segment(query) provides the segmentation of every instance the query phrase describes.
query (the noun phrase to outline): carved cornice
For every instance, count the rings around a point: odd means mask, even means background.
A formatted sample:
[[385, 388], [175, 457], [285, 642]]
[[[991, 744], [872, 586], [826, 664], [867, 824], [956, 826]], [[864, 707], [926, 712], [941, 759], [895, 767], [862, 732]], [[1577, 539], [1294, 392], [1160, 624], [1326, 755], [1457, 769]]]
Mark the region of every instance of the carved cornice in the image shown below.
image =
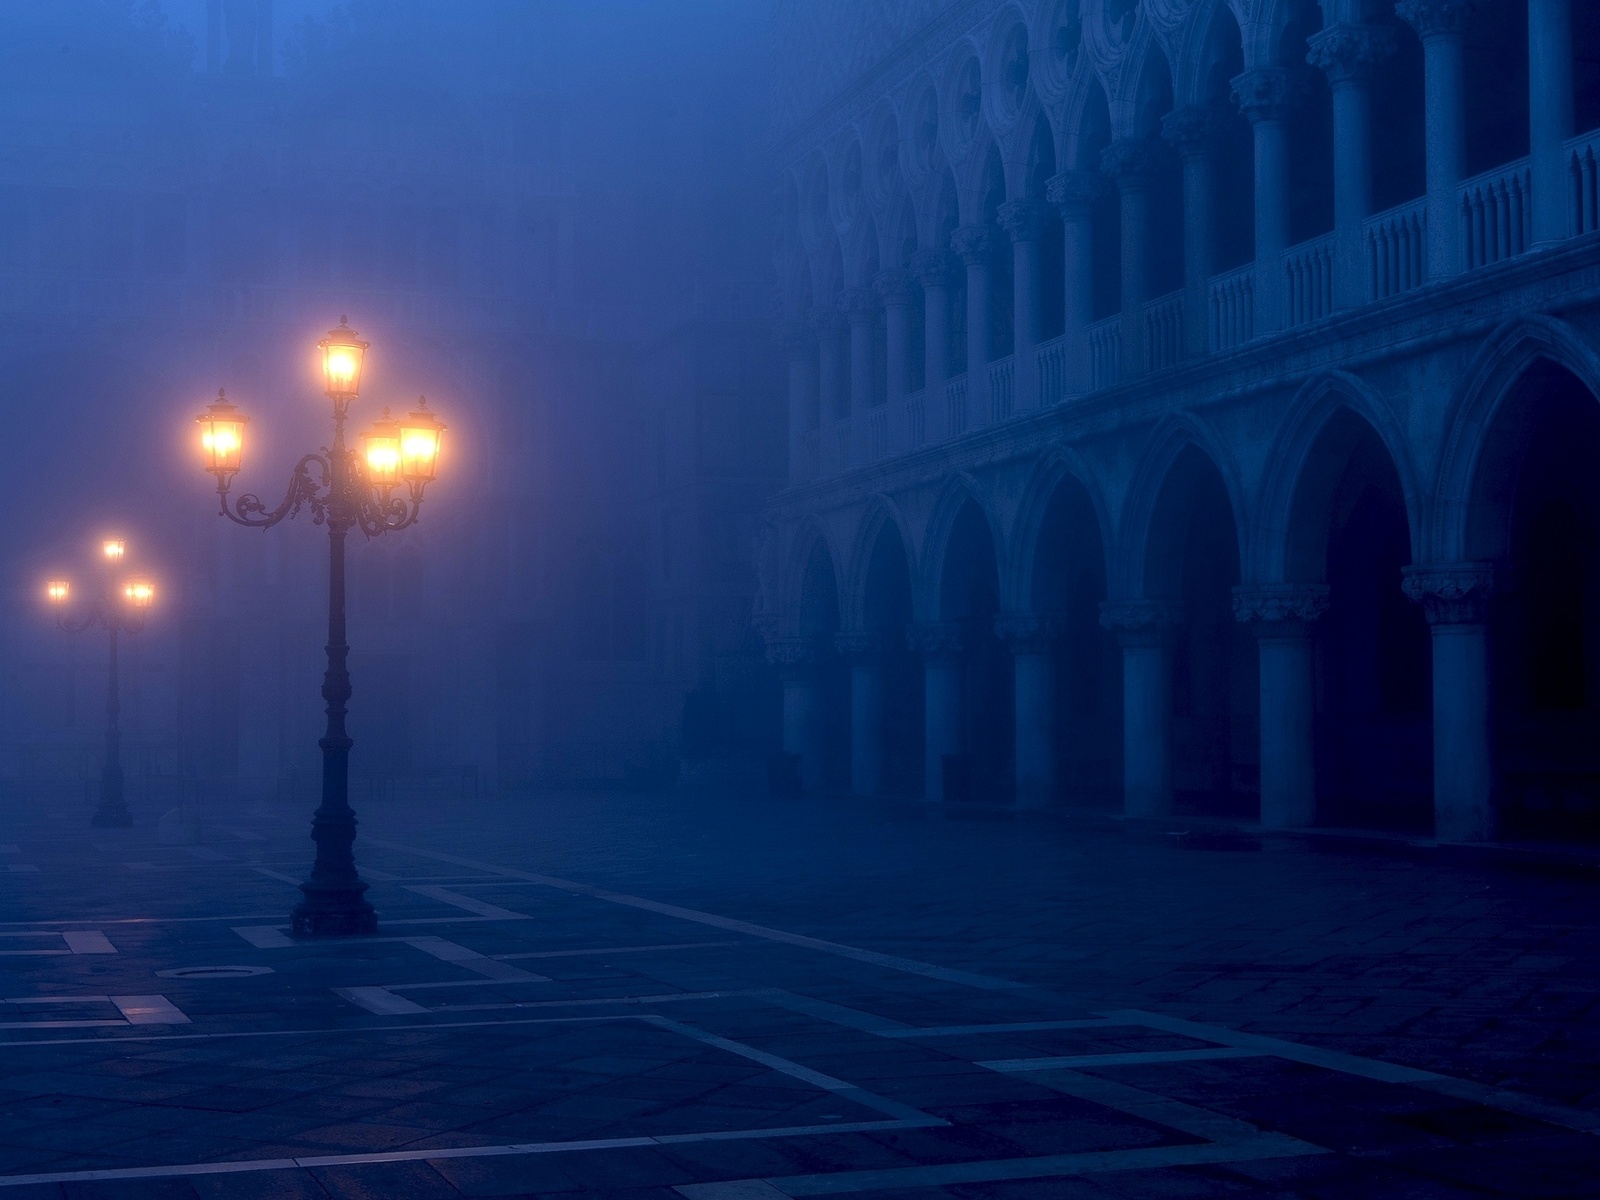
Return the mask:
[[1038, 234], [1041, 214], [1039, 203], [1029, 199], [1019, 199], [1002, 204], [997, 211], [997, 220], [1013, 243], [1034, 241]]
[[874, 279], [874, 287], [885, 307], [906, 307], [912, 302], [911, 276], [904, 270], [888, 270], [879, 273]]
[[868, 287], [856, 287], [842, 290], [838, 302], [839, 310], [851, 324], [865, 323], [871, 320], [881, 306], [876, 290]]
[[1104, 192], [1106, 184], [1104, 176], [1094, 171], [1075, 170], [1061, 172], [1048, 180], [1046, 186], [1046, 197], [1048, 202], [1057, 206], [1064, 219], [1071, 221], [1086, 218], [1093, 203]]
[[1182, 610], [1180, 602], [1164, 599], [1121, 599], [1104, 601], [1100, 606], [1100, 623], [1103, 628], [1116, 634], [1123, 646], [1156, 646], [1166, 644], [1182, 620]]
[[1493, 566], [1486, 563], [1458, 563], [1404, 567], [1401, 587], [1408, 597], [1422, 606], [1429, 625], [1475, 625], [1486, 623], [1488, 602], [1493, 590]]
[[1007, 643], [1013, 654], [1042, 654], [1048, 652], [1061, 635], [1062, 623], [1056, 614], [1004, 613], [996, 616], [994, 626], [996, 636]]
[[1421, 38], [1426, 39], [1439, 36], [1457, 36], [1461, 34], [1466, 16], [1473, 6], [1473, 0], [1398, 0], [1395, 13], [1413, 27]]
[[1105, 174], [1111, 177], [1121, 191], [1137, 191], [1154, 187], [1159, 180], [1163, 166], [1168, 162], [1168, 148], [1157, 138], [1127, 138], [1113, 143], [1102, 152], [1101, 167]]
[[954, 259], [948, 251], [940, 249], [922, 249], [913, 253], [909, 265], [910, 272], [924, 289], [948, 286], [950, 278], [954, 271]]
[[881, 657], [885, 648], [885, 640], [882, 634], [874, 632], [858, 632], [837, 633], [834, 638], [834, 647], [839, 655], [853, 662], [871, 662]]
[[1252, 625], [1261, 637], [1302, 636], [1309, 632], [1309, 627], [1327, 613], [1329, 606], [1329, 590], [1326, 585], [1279, 584], [1275, 585], [1244, 585], [1233, 590], [1233, 610], [1236, 620]]
[[1162, 137], [1185, 158], [1206, 154], [1212, 149], [1222, 126], [1223, 114], [1211, 106], [1194, 105], [1172, 110], [1162, 120]]
[[1252, 124], [1263, 121], [1286, 119], [1299, 100], [1300, 90], [1289, 72], [1281, 68], [1262, 67], [1247, 71], [1231, 80], [1232, 94], [1241, 111]]
[[1377, 66], [1396, 51], [1396, 42], [1393, 30], [1388, 28], [1345, 23], [1328, 26], [1308, 39], [1309, 51], [1306, 62], [1326, 73], [1331, 83], [1337, 85], [1361, 82], [1369, 79]]
[[989, 262], [995, 243], [994, 233], [991, 227], [984, 225], [970, 225], [957, 228], [951, 236], [951, 248], [968, 267], [982, 265]]
[[959, 623], [943, 622], [939, 623], [928, 623], [910, 626], [907, 631], [908, 644], [912, 651], [920, 654], [926, 659], [947, 659], [959, 656], [965, 649], [964, 631]]

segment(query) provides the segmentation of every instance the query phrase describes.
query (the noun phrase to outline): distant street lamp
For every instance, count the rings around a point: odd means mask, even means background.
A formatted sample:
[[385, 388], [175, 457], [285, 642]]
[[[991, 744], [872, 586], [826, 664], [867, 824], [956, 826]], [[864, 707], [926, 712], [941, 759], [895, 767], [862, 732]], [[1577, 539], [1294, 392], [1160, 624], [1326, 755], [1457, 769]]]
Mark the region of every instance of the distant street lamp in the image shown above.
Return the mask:
[[[120, 756], [119, 633], [142, 630], [145, 612], [154, 603], [155, 585], [144, 579], [124, 580], [119, 592], [113, 581], [81, 611], [70, 610], [73, 587], [67, 579], [52, 579], [44, 587], [47, 601], [56, 608], [59, 627], [75, 634], [98, 624], [107, 629], [109, 637], [107, 716], [99, 802], [91, 821], [95, 827], [127, 827], [133, 824], [124, 796], [124, 776]], [[119, 537], [102, 540], [102, 558], [111, 569], [120, 565], [126, 554], [126, 542]]]
[[231, 480], [241, 467], [246, 417], [221, 393], [199, 418], [204, 469], [215, 476], [221, 514], [241, 525], [266, 528], [309, 508], [315, 524], [327, 524], [330, 539], [327, 665], [322, 689], [328, 722], [319, 743], [323, 754], [321, 802], [311, 828], [317, 851], [310, 878], [300, 885], [303, 895], [292, 914], [292, 931], [304, 935], [344, 936], [374, 933], [377, 919], [353, 860], [356, 820], [348, 798], [348, 759], [352, 741], [344, 726], [351, 692], [345, 610], [345, 539], [353, 527], [370, 537], [407, 528], [417, 521], [426, 485], [435, 478], [444, 427], [428, 409], [425, 398], [402, 420], [391, 419], [388, 411], [362, 438], [362, 455], [346, 448], [345, 423], [350, 403], [359, 396], [367, 344], [342, 320], [319, 344], [325, 394], [332, 402], [334, 430], [331, 448], [303, 456], [293, 468], [284, 500], [272, 509], [252, 493], [228, 503]]

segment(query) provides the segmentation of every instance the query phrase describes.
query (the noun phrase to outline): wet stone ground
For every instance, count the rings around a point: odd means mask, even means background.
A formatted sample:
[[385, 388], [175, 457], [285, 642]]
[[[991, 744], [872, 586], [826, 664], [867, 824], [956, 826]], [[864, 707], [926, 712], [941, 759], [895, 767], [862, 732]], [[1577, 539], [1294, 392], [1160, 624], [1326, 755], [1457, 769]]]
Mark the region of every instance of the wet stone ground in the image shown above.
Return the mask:
[[820, 801], [590, 794], [438, 805], [379, 804], [364, 812], [358, 855], [382, 921], [376, 938], [298, 943], [285, 920], [310, 857], [307, 808], [213, 813], [200, 846], [160, 846], [149, 819], [130, 831], [90, 831], [79, 812], [0, 803], [0, 1198], [601, 1196], [650, 1200], [780, 1200], [784, 1197], [1341, 1197], [1600, 1196], [1600, 888], [1581, 877], [1308, 843], [1146, 833], [1087, 818]]

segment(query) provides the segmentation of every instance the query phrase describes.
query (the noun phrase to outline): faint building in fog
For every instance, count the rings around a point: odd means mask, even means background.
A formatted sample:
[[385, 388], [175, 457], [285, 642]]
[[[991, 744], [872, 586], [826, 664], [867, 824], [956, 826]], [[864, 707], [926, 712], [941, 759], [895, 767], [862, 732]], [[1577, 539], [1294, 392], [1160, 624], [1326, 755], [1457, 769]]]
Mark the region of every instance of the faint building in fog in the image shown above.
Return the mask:
[[1436, 833], [1451, 840], [1600, 833], [1600, 313], [1596, 306], [1600, 8], [1567, 0], [990, 0], [859, 3], [785, 4], [778, 144], [783, 167], [780, 269], [789, 324], [789, 486], [768, 511], [778, 535], [763, 584], [776, 605], [769, 651], [784, 673], [784, 740], [806, 786], [1036, 805], [1113, 803], [1133, 817], [1183, 813]]

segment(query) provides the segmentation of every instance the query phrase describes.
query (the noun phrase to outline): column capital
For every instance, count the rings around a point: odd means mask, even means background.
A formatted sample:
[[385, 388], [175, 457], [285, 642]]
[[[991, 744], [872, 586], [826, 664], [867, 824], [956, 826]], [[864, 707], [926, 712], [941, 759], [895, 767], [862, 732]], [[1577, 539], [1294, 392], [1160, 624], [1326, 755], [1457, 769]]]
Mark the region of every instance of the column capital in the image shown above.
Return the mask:
[[961, 625], [955, 622], [938, 622], [913, 625], [907, 629], [908, 646], [914, 651], [929, 659], [950, 659], [959, 656], [965, 648], [964, 632]]
[[844, 322], [837, 305], [833, 307], [817, 306], [811, 309], [806, 319], [808, 323], [817, 336], [824, 338], [838, 333]]
[[1199, 156], [1211, 152], [1222, 126], [1222, 114], [1214, 107], [1207, 105], [1192, 105], [1172, 110], [1162, 118], [1162, 136], [1184, 159]]
[[1113, 179], [1121, 192], [1148, 190], [1158, 182], [1163, 161], [1168, 151], [1158, 138], [1126, 138], [1112, 143], [1101, 154], [1101, 170]]
[[874, 286], [885, 307], [905, 307], [911, 303], [911, 274], [904, 270], [887, 270], [879, 273], [874, 279]]
[[1393, 29], [1343, 22], [1328, 26], [1308, 39], [1307, 63], [1325, 72], [1333, 86], [1366, 82], [1379, 64], [1395, 52], [1396, 42]]
[[994, 626], [996, 636], [1007, 643], [1013, 654], [1042, 654], [1048, 652], [1061, 635], [1061, 620], [1056, 614], [1003, 613], [996, 616]]
[[1277, 67], [1259, 67], [1236, 76], [1231, 82], [1233, 96], [1241, 111], [1253, 125], [1265, 121], [1284, 120], [1299, 101], [1299, 90], [1292, 76], [1287, 70]]
[[1409, 598], [1422, 605], [1429, 625], [1478, 625], [1487, 622], [1488, 601], [1493, 589], [1493, 567], [1490, 563], [1473, 562], [1448, 564], [1430, 564], [1403, 567], [1402, 589]]
[[1473, 5], [1473, 0], [1400, 0], [1396, 5], [1396, 14], [1412, 26], [1423, 40], [1443, 36], [1459, 36], [1462, 32], [1465, 18]]
[[766, 654], [769, 664], [780, 668], [786, 673], [801, 673], [815, 665], [818, 659], [816, 640], [808, 638], [776, 638], [767, 643]]
[[852, 325], [869, 322], [880, 306], [879, 299], [876, 291], [869, 287], [852, 287], [841, 291], [838, 302], [839, 310]]
[[951, 236], [951, 247], [967, 267], [987, 265], [995, 243], [992, 227], [987, 225], [968, 225], [957, 228]]
[[1310, 627], [1328, 611], [1330, 601], [1328, 585], [1314, 584], [1283, 583], [1241, 585], [1233, 589], [1233, 610], [1236, 621], [1253, 626], [1256, 633], [1263, 637], [1288, 637], [1307, 636]]
[[839, 655], [855, 663], [872, 662], [881, 657], [885, 648], [885, 638], [881, 633], [858, 631], [837, 633], [834, 638], [834, 648]]
[[1103, 628], [1116, 634], [1124, 647], [1165, 645], [1182, 619], [1182, 608], [1178, 601], [1163, 599], [1119, 599], [1103, 601], [1100, 606], [1100, 623]]
[[1086, 216], [1091, 205], [1104, 191], [1105, 179], [1098, 171], [1068, 170], [1051, 177], [1046, 183], [1046, 198], [1049, 203], [1056, 205], [1065, 220], [1079, 220]]
[[924, 289], [947, 286], [954, 269], [953, 257], [947, 249], [921, 249], [912, 254], [908, 270]]
[[1007, 202], [1000, 206], [997, 212], [997, 220], [1013, 243], [1034, 241], [1038, 236], [1042, 206], [1032, 199], [1020, 199]]
[[814, 332], [806, 320], [797, 318], [783, 320], [777, 323], [776, 332], [780, 345], [793, 356], [798, 357], [811, 350], [814, 344]]

